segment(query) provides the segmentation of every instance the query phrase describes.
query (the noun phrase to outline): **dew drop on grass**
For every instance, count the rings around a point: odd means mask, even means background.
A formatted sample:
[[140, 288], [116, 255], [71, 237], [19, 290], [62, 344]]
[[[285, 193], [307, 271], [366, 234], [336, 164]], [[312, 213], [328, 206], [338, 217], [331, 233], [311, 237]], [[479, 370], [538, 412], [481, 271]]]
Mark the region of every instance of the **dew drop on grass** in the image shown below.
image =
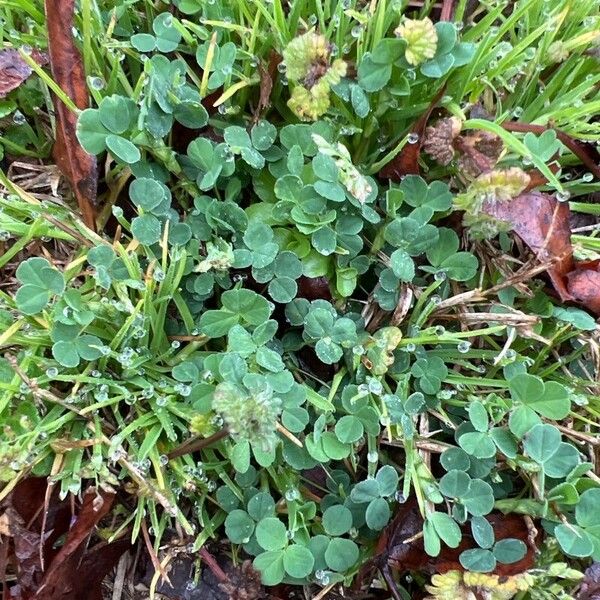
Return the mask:
[[351, 33], [352, 37], [356, 38], [360, 38], [360, 35], [361, 37], [363, 31], [363, 27], [359, 25], [357, 25], [352, 28]]
[[26, 123], [26, 119], [24, 115], [19, 111], [16, 111], [13, 116], [13, 123], [16, 125], [22, 125]]
[[46, 370], [46, 374], [49, 378], [53, 378], [57, 376], [58, 374], [58, 369], [55, 367], [51, 367]]
[[375, 463], [379, 460], [378, 459], [379, 456], [377, 451], [369, 451], [367, 455], [367, 459], [369, 463]]
[[413, 352], [416, 350], [416, 346], [414, 343], [410, 343], [405, 346], [405, 350], [408, 352]]
[[592, 173], [588, 172], [587, 172], [583, 174], [582, 179], [585, 182], [590, 182], [592, 181], [594, 177]]
[[461, 341], [457, 346], [457, 350], [461, 353], [466, 353], [470, 350], [471, 344], [471, 342], [467, 341]]
[[99, 91], [105, 88], [105, 82], [102, 78], [94, 76], [90, 76], [86, 79], [88, 80], [88, 85], [93, 89]]
[[444, 326], [440, 325], [439, 325], [435, 327], [435, 333], [437, 336], [441, 336], [444, 335], [445, 331], [446, 331]]
[[317, 22], [317, 17], [315, 14], [311, 14], [308, 19], [309, 24], [311, 25], [315, 25]]
[[406, 501], [406, 499], [403, 493], [399, 491], [397, 491], [394, 496], [395, 500], [399, 503], [405, 503]]
[[568, 201], [571, 195], [569, 191], [565, 190], [564, 191], [560, 191], [556, 193], [556, 199], [560, 202], [564, 202]]
[[419, 140], [419, 136], [417, 133], [413, 132], [408, 135], [407, 140], [409, 144], [416, 144]]

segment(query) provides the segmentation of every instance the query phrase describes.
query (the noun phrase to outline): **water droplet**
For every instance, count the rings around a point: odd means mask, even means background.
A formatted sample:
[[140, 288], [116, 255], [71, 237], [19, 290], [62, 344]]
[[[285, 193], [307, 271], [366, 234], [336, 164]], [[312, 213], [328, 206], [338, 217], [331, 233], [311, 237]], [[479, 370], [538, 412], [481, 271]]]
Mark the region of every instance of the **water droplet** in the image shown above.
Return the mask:
[[356, 38], [360, 38], [362, 34], [364, 28], [360, 25], [356, 25], [352, 28], [351, 33], [352, 37]]
[[405, 503], [406, 501], [406, 499], [403, 493], [399, 491], [397, 491], [394, 497], [397, 502], [401, 503]]
[[105, 88], [105, 81], [100, 77], [92, 76], [87, 77], [88, 85], [93, 89], [99, 91]]
[[407, 142], [410, 144], [415, 144], [417, 143], [419, 139], [419, 135], [417, 133], [413, 132], [412, 132], [408, 135], [407, 140]]
[[13, 115], [13, 119], [12, 119], [14, 124], [19, 126], [25, 124], [27, 120], [26, 119], [26, 118], [21, 112], [17, 110]]
[[58, 370], [56, 367], [51, 367], [46, 370], [46, 374], [49, 378], [53, 378], [57, 376], [59, 371]]
[[32, 47], [30, 45], [26, 44], [22, 46], [21, 45], [21, 50], [24, 54], [29, 55], [31, 55], [33, 51]]
[[159, 460], [159, 461], [162, 466], [166, 466], [169, 462], [169, 460], [168, 456], [163, 454], [164, 455], [160, 455]]
[[466, 353], [470, 350], [471, 344], [471, 342], [467, 341], [461, 341], [457, 346], [457, 350], [461, 353]]
[[179, 340], [173, 340], [171, 343], [171, 347], [174, 349], [176, 349], [180, 347], [181, 343]]
[[570, 191], [564, 190], [556, 193], [556, 199], [560, 202], [564, 202], [568, 201], [571, 195]]
[[315, 14], [311, 14], [308, 19], [308, 23], [311, 25], [315, 25], [317, 23], [318, 19], [316, 15]]
[[407, 352], [413, 352], [416, 350], [416, 346], [414, 343], [410, 343], [406, 345], [405, 348]]
[[446, 331], [444, 326], [439, 325], [435, 327], [435, 334], [439, 336], [442, 336], [445, 332]]
[[378, 462], [378, 452], [376, 451], [369, 451], [367, 455], [367, 461], [370, 463], [374, 463]]
[[154, 280], [158, 282], [162, 282], [165, 278], [165, 274], [163, 270], [159, 268], [156, 268], [153, 272], [152, 276]]
[[582, 179], [585, 182], [590, 182], [592, 181], [594, 177], [592, 173], [588, 172], [587, 172], [583, 174]]
[[156, 405], [160, 407], [163, 407], [167, 405], [168, 401], [167, 397], [165, 396], [159, 396], [156, 400]]

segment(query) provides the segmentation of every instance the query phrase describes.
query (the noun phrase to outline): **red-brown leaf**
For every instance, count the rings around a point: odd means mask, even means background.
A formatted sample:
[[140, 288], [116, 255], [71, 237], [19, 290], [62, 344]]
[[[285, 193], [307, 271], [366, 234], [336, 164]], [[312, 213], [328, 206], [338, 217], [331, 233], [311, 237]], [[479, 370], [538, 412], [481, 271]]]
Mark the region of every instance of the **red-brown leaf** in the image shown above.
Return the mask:
[[[0, 51], [0, 98], [5, 97], [8, 93], [17, 88], [31, 75], [32, 71], [31, 67], [22, 59], [19, 53], [16, 49], [4, 49]], [[48, 56], [44, 53], [34, 50], [31, 52], [31, 58], [40, 65], [45, 65], [48, 61]]]
[[600, 316], [600, 273], [597, 268], [578, 268], [567, 275], [567, 287], [570, 294], [580, 303], [596, 314]]
[[[84, 494], [83, 503], [74, 524], [68, 532], [65, 542], [45, 573], [42, 583], [36, 593], [34, 598], [42, 600], [56, 600], [60, 598], [75, 600], [78, 596], [72, 594], [74, 584], [66, 585], [66, 581], [74, 581], [80, 577], [73, 577], [77, 572], [77, 564], [81, 561], [86, 549], [86, 543], [100, 520], [110, 511], [114, 498], [114, 494], [96, 490], [95, 488], [88, 488]], [[96, 567], [95, 561], [88, 561], [89, 571], [86, 578], [91, 585], [94, 579], [90, 577]], [[88, 597], [93, 598], [91, 588], [88, 588]], [[102, 579], [107, 571], [102, 574]]]
[[[55, 81], [79, 109], [86, 109], [89, 101], [83, 64], [80, 53], [75, 45], [72, 34], [74, 8], [75, 0], [45, 0], [45, 4], [51, 72]], [[77, 115], [68, 109], [59, 99], [55, 98], [57, 121], [57, 131], [53, 154], [55, 161], [63, 173], [71, 183], [85, 224], [91, 229], [95, 229], [95, 213], [94, 206], [97, 190], [97, 166], [95, 157], [88, 154], [80, 145], [76, 136]]]
[[415, 123], [411, 130], [411, 134], [417, 135], [418, 137], [415, 143], [405, 145], [395, 158], [394, 158], [379, 171], [379, 177], [385, 179], [390, 179], [394, 181], [400, 181], [403, 176], [410, 174], [420, 174], [418, 162], [428, 120], [433, 110], [443, 95], [446, 87], [444, 85], [435, 96], [426, 111]]
[[541, 262], [553, 260], [555, 265], [548, 269], [548, 274], [557, 292], [563, 301], [574, 299], [565, 286], [565, 277], [573, 268], [572, 247], [570, 239], [570, 211], [567, 203], [560, 203], [552, 196], [538, 192], [524, 193], [511, 201], [503, 202], [488, 201], [484, 205], [484, 212], [496, 218], [510, 223], [512, 229], [536, 254]]

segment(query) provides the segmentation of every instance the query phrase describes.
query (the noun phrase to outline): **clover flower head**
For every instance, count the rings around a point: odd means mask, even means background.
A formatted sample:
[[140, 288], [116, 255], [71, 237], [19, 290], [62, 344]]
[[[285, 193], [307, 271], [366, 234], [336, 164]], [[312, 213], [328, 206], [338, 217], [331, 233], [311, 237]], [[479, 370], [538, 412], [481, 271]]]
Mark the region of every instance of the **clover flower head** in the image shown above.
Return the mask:
[[336, 85], [346, 73], [347, 67], [346, 63], [340, 59], [331, 60], [332, 54], [332, 46], [325, 37], [313, 31], [310, 31], [293, 39], [283, 51], [283, 60], [286, 67], [286, 73], [288, 80], [294, 86], [288, 105], [293, 112], [303, 120], [316, 120], [327, 111], [330, 105], [329, 97], [331, 86]]
[[416, 66], [434, 57], [436, 52], [438, 39], [437, 32], [433, 23], [428, 17], [423, 19], [406, 19], [395, 29], [395, 34], [405, 40], [407, 44], [405, 52], [405, 58], [409, 64]]

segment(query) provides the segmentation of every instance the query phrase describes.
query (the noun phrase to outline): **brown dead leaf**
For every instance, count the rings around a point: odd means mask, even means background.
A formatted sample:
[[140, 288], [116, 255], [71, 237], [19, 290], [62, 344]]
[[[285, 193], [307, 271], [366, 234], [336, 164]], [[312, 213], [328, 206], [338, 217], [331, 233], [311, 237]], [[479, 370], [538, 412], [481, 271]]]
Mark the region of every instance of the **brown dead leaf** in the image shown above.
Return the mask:
[[591, 566], [586, 569], [583, 580], [579, 592], [576, 596], [577, 600], [600, 600], [600, 562], [594, 562]]
[[567, 289], [576, 301], [583, 305], [596, 314], [600, 316], [600, 271], [596, 268], [578, 268], [567, 274]]
[[[16, 49], [4, 49], [0, 51], [0, 98], [5, 97], [8, 93], [17, 88], [30, 76], [33, 71], [29, 65], [24, 61]], [[42, 66], [48, 63], [48, 56], [44, 53], [34, 49], [31, 53], [31, 58], [37, 63]]]
[[65, 591], [65, 582], [78, 577], [76, 565], [81, 558], [85, 550], [86, 543], [93, 532], [96, 525], [110, 510], [115, 495], [95, 488], [87, 488], [83, 498], [83, 503], [74, 524], [67, 533], [67, 538], [45, 573], [43, 581], [36, 593], [35, 598], [47, 600], [55, 600], [59, 598], [73, 598], [63, 593], [56, 595], [61, 588]]
[[445, 86], [443, 86], [436, 94], [426, 111], [415, 123], [411, 129], [411, 134], [418, 136], [415, 142], [406, 144], [398, 154], [380, 170], [378, 176], [384, 179], [389, 179], [395, 181], [400, 181], [403, 176], [410, 174], [419, 174], [419, 168], [418, 161], [424, 139], [425, 130], [430, 116], [435, 107], [444, 94]]
[[509, 223], [512, 229], [536, 254], [541, 262], [554, 261], [554, 266], [548, 269], [548, 274], [557, 292], [562, 300], [573, 300], [573, 296], [565, 286], [565, 276], [574, 269], [572, 244], [570, 238], [570, 212], [568, 204], [559, 202], [552, 196], [538, 192], [526, 192], [511, 200], [499, 202], [487, 201], [484, 205], [483, 211], [493, 217]]
[[[74, 43], [72, 32], [75, 0], [45, 0], [45, 8], [48, 32], [48, 39], [51, 71], [55, 81], [80, 110], [87, 108], [89, 100], [84, 69], [80, 53]], [[97, 190], [97, 167], [96, 158], [88, 154], [80, 145], [76, 136], [77, 115], [55, 97], [55, 103], [57, 119], [56, 132], [56, 139], [53, 151], [54, 159], [65, 176], [71, 183], [84, 222], [90, 229], [95, 230], [95, 213], [94, 206]]]

